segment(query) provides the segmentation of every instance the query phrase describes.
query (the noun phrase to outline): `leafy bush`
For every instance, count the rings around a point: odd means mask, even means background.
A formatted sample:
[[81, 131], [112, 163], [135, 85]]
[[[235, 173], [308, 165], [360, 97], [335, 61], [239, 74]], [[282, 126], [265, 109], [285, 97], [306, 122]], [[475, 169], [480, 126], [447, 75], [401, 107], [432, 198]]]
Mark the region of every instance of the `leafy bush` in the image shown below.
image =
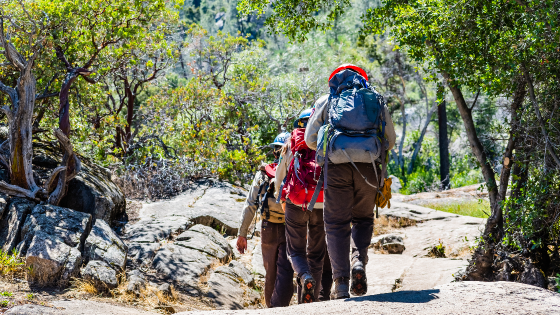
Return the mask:
[[0, 249], [0, 275], [3, 276], [12, 274], [22, 271], [24, 263], [20, 257], [19, 259], [19, 253], [14, 249], [11, 254], [5, 252]]

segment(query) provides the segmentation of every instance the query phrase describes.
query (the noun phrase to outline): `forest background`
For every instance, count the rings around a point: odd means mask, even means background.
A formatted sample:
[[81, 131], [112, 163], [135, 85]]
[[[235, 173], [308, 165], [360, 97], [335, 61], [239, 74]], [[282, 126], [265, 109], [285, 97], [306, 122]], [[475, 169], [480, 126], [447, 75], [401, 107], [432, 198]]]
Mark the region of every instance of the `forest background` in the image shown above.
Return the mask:
[[[259, 163], [273, 160], [268, 145], [281, 130], [290, 131], [294, 118], [327, 91], [327, 77], [341, 63], [354, 63], [367, 71], [371, 83], [384, 95], [397, 128], [397, 145], [390, 155], [389, 174], [399, 177], [405, 194], [485, 183], [490, 195], [489, 222], [469, 273], [475, 278], [493, 278], [489, 268], [499, 269], [510, 254], [520, 258], [510, 269], [531, 260], [547, 275], [555, 274], [558, 259], [559, 203], [558, 122], [558, 17], [560, 6], [557, 1], [409, 1], [347, 0], [339, 2], [312, 0], [298, 2], [280, 1], [273, 8], [268, 1], [218, 1], [214, 0], [146, 1], [59, 0], [55, 1], [3, 1], [0, 10], [5, 41], [0, 54], [0, 107], [4, 107], [4, 125], [11, 125], [13, 96], [7, 86], [18, 85], [29, 67], [37, 78], [32, 120], [34, 143], [66, 139], [49, 131], [58, 124], [81, 158], [87, 158], [112, 170], [115, 179], [130, 198], [154, 199], [168, 197], [183, 191], [193, 179], [211, 175], [240, 185], [247, 184]], [[12, 48], [21, 52], [21, 57], [13, 57]]]

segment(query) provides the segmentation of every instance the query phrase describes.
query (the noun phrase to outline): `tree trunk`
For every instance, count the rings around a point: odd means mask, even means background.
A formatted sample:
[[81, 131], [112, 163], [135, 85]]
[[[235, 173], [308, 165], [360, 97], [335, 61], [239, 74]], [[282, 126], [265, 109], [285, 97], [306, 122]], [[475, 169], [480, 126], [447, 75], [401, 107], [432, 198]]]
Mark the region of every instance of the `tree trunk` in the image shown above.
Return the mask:
[[443, 190], [449, 189], [449, 181], [450, 183], [449, 172], [450, 164], [449, 159], [448, 132], [447, 127], [446, 100], [444, 100], [438, 107], [438, 116], [439, 136], [440, 170], [440, 178]]
[[36, 79], [31, 70], [31, 66], [27, 65], [26, 69], [22, 73], [17, 85], [18, 102], [13, 105], [13, 116], [9, 123], [10, 138], [10, 157], [11, 167], [10, 178], [11, 184], [33, 191], [39, 190], [33, 178], [32, 161], [33, 154], [32, 145], [32, 133], [33, 115], [36, 93]]
[[403, 149], [405, 141], [406, 131], [407, 119], [406, 121], [405, 105], [404, 101], [401, 101], [402, 126], [402, 132], [399, 147], [398, 165], [399, 165], [401, 172], [402, 178], [405, 179], [406, 177], [405, 175], [404, 164]]
[[498, 191], [495, 178], [495, 174], [488, 160], [482, 144], [479, 139], [473, 121], [471, 108], [469, 108], [459, 87], [455, 86], [448, 73], [442, 71], [442, 74], [447, 81], [462, 118], [467, 136], [473, 153], [479, 162], [487, 187], [491, 209], [491, 215], [488, 219], [482, 236], [484, 243], [477, 248], [467, 270], [467, 280], [474, 280], [478, 281], [491, 279], [494, 248], [497, 241], [501, 239], [501, 231], [497, 230], [498, 225], [502, 220], [502, 210], [498, 201]]
[[408, 166], [408, 174], [410, 174], [414, 171], [415, 167], [415, 161], [418, 155], [426, 132], [434, 112], [435, 112], [436, 107], [437, 107], [435, 103], [434, 105], [429, 111], [427, 115], [426, 121], [421, 131], [420, 137], [419, 138], [415, 146], [415, 148], [410, 162]]
[[132, 123], [134, 115], [134, 106], [136, 95], [132, 90], [132, 87], [126, 89], [127, 99], [127, 124], [125, 127], [125, 143], [126, 149], [131, 145], [132, 137], [131, 126], [132, 128]]

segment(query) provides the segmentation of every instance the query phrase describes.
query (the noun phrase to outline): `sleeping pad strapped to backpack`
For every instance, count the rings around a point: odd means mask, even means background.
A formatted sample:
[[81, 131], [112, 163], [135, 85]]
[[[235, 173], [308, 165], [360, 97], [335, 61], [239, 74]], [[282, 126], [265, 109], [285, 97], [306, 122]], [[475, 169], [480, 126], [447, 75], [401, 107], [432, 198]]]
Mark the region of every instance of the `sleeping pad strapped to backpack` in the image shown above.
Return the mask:
[[[374, 88], [369, 86], [363, 75], [347, 69], [332, 75], [329, 81], [330, 94], [328, 102], [328, 119], [318, 131], [317, 148], [317, 163], [324, 167], [319, 185], [327, 187], [328, 161], [335, 164], [346, 163], [351, 163], [368, 185], [375, 189], [377, 193], [382, 193], [379, 189], [385, 185], [382, 179], [385, 173], [388, 142], [385, 138], [385, 126], [386, 122], [384, 108], [384, 99]], [[378, 181], [369, 180], [359, 172], [355, 163], [371, 163], [376, 173]], [[382, 163], [382, 173], [378, 175], [376, 163]], [[311, 206], [316, 201], [312, 197]]]
[[[308, 147], [304, 140], [305, 128], [296, 128], [291, 135], [291, 150], [293, 158], [290, 163], [283, 188], [281, 193], [282, 200], [288, 199], [295, 205], [301, 205], [303, 210], [307, 209], [307, 206], [312, 197], [317, 185], [321, 171], [321, 167], [316, 163], [315, 152]], [[317, 200], [319, 202], [323, 202], [323, 192], [321, 188]]]

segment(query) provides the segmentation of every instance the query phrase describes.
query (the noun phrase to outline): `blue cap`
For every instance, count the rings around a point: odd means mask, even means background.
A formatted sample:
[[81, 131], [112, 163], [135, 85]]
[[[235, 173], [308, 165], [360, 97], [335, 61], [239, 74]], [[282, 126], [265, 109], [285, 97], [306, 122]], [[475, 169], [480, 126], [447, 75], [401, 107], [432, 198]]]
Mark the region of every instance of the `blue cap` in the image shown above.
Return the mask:
[[294, 121], [294, 125], [293, 123], [294, 128], [302, 128], [306, 127], [306, 124], [304, 124], [300, 125], [300, 121], [307, 118], [308, 119], [311, 115], [313, 111], [313, 108], [303, 110], [296, 121]]
[[282, 146], [290, 135], [291, 134], [287, 132], [283, 132], [279, 134], [278, 134], [274, 140], [274, 142], [268, 145], [271, 146], [271, 147], [277, 145]]

